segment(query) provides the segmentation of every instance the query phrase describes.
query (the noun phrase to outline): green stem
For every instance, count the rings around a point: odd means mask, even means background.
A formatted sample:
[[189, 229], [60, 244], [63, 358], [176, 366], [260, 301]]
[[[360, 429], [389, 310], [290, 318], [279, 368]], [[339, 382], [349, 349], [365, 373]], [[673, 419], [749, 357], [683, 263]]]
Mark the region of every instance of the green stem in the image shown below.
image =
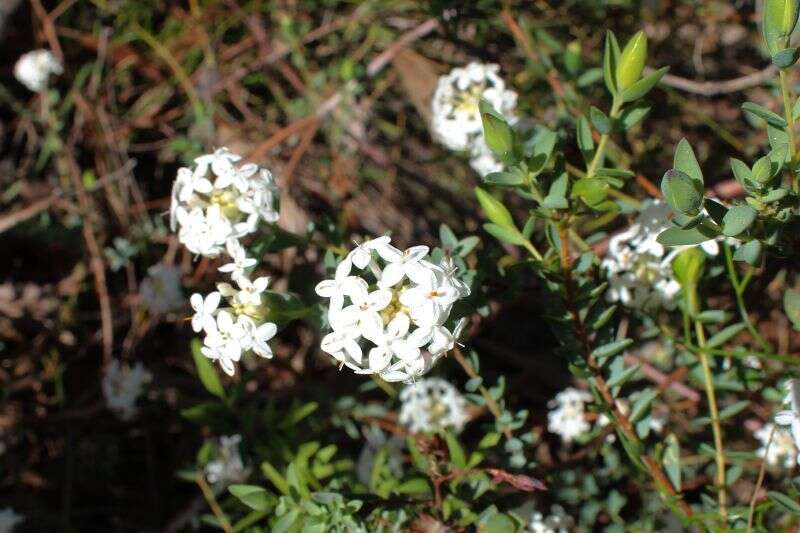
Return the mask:
[[799, 190], [797, 177], [795, 172], [796, 158], [796, 140], [794, 119], [792, 109], [790, 91], [785, 69], [781, 69], [779, 73], [780, 79], [780, 84], [783, 101], [785, 119], [787, 123], [787, 130], [789, 138], [789, 156], [790, 154], [789, 168], [792, 187], [795, 192]]
[[232, 533], [232, 529], [230, 523], [221, 508], [212, 489], [207, 483], [202, 473], [198, 473], [195, 480], [208, 504], [216, 518], [221, 528], [226, 533]]
[[[723, 243], [723, 247], [725, 255], [727, 271], [733, 287], [738, 310], [742, 321], [744, 322], [749, 332], [765, 351], [771, 352], [772, 348], [768, 342], [761, 336], [751, 321], [747, 312], [743, 297], [744, 290], [746, 283], [740, 282], [734, 265], [730, 248], [727, 243]], [[748, 276], [747, 281], [750, 281]]]
[[[586, 177], [590, 178], [594, 176], [597, 170], [602, 164], [605, 158], [605, 153], [609, 139], [610, 133], [606, 133], [601, 135], [599, 142], [593, 157], [586, 171]], [[609, 116], [611, 120], [618, 118], [619, 112], [622, 104], [619, 100], [615, 98]]]
[[[707, 400], [708, 401], [715, 447], [716, 473], [716, 481], [720, 511], [723, 520], [727, 525], [727, 500], [725, 474], [725, 462], [722, 433], [712, 373], [708, 356], [703, 350], [706, 342], [704, 329], [701, 321], [695, 319], [694, 323], [698, 346], [701, 350], [698, 354], [703, 370]], [[695, 316], [699, 313], [697, 286], [686, 287], [689, 311]]]

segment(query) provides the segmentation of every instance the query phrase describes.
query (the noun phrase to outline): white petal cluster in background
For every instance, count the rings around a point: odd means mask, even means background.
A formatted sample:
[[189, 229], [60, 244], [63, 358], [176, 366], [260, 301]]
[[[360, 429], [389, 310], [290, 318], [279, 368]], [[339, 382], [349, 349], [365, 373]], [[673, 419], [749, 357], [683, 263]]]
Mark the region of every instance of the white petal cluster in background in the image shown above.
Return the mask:
[[63, 71], [63, 67], [61, 63], [49, 50], [43, 49], [39, 49], [27, 53], [21, 56], [16, 63], [14, 69], [14, 75], [18, 81], [24, 85], [32, 92], [38, 92], [45, 88], [47, 84], [48, 78], [51, 74], [60, 75]]
[[[197, 292], [190, 297], [190, 303], [194, 313], [191, 322], [193, 330], [198, 333], [202, 331], [205, 335], [201, 352], [208, 358], [218, 362], [225, 373], [232, 376], [235, 372], [234, 363], [238, 362], [244, 354], [251, 352], [263, 358], [272, 358], [273, 353], [268, 341], [277, 333], [277, 325], [266, 320], [269, 312], [265, 299], [265, 292], [269, 283], [269, 277], [259, 277], [254, 280], [234, 265], [232, 275], [233, 285], [228, 283], [217, 283], [217, 289], [204, 297]], [[222, 308], [223, 298], [226, 305]]]
[[586, 418], [585, 404], [593, 400], [592, 395], [586, 391], [570, 387], [556, 394], [554, 399], [548, 402], [548, 430], [552, 433], [559, 435], [564, 443], [570, 443], [590, 430], [590, 425]]
[[276, 208], [277, 188], [270, 172], [251, 163], [239, 164], [241, 157], [230, 152], [225, 148], [221, 148], [212, 153], [195, 158], [195, 169], [180, 168], [173, 186], [170, 213], [170, 224], [172, 231], [177, 231], [180, 241], [193, 253], [209, 257], [215, 257], [224, 252], [228, 241], [237, 240], [256, 231], [260, 221], [274, 224], [279, 216]]
[[206, 478], [209, 483], [225, 485], [242, 482], [250, 475], [250, 469], [245, 466], [239, 448], [241, 441], [241, 435], [236, 434], [231, 436], [221, 436], [217, 444], [215, 459], [206, 464], [204, 470]]
[[499, 66], [495, 64], [484, 64], [473, 62], [462, 68], [455, 68], [448, 74], [440, 78], [432, 102], [432, 129], [437, 140], [452, 150], [469, 151], [471, 166], [481, 175], [502, 170], [502, 164], [491, 152], [485, 142], [479, 104], [481, 98], [486, 100], [512, 125], [517, 119], [514, 113], [517, 101], [517, 93], [507, 88], [504, 80], [498, 76]]
[[148, 274], [142, 282], [139, 291], [142, 299], [142, 303], [149, 312], [162, 314], [181, 309], [185, 304], [184, 296], [181, 288], [180, 277], [181, 279], [180, 269], [175, 266], [159, 263], [148, 268]]
[[[777, 413], [775, 417], [775, 423], [781, 426], [788, 426], [790, 430], [795, 452], [797, 453], [796, 460], [800, 465], [800, 380], [796, 379], [789, 379], [785, 385], [787, 392], [784, 403], [789, 405], [789, 409]], [[773, 447], [776, 442], [773, 441]]]
[[401, 407], [399, 417], [399, 422], [413, 432], [431, 432], [444, 429], [451, 429], [458, 433], [462, 430], [468, 419], [466, 400], [454, 386], [441, 378], [429, 378], [419, 380], [403, 388], [400, 394]]
[[25, 520], [24, 516], [17, 514], [10, 506], [0, 510], [0, 533], [11, 533], [17, 525]]
[[337, 266], [334, 279], [321, 281], [316, 287], [317, 294], [330, 300], [327, 315], [332, 331], [322, 339], [321, 348], [342, 364], [361, 374], [378, 374], [382, 379], [392, 382], [413, 380], [427, 373], [437, 360], [453, 348], [464, 323], [460, 321], [452, 331], [446, 326], [453, 304], [471, 293], [469, 288], [456, 277], [456, 268], [448, 258], [438, 266], [427, 259], [429, 250], [427, 246], [414, 246], [403, 251], [391, 245], [389, 237], [380, 237], [357, 246]]
[[550, 514], [545, 516], [540, 512], [533, 512], [525, 530], [534, 533], [569, 533], [575, 525], [575, 521], [571, 516], [567, 515], [565, 510], [560, 505], [551, 505]]
[[133, 419], [137, 413], [136, 401], [143, 392], [144, 386], [152, 380], [152, 374], [139, 362], [132, 366], [122, 363], [115, 358], [106, 367], [101, 384], [104, 397], [107, 405], [121, 420], [126, 421]]
[[[764, 458], [768, 466], [775, 467], [791, 468], [796, 464], [797, 452], [791, 433], [771, 423], [767, 423], [753, 433], [753, 436], [760, 442], [761, 446], [756, 452], [758, 456]], [[774, 432], [771, 444], [769, 441], [774, 428]]]
[[[654, 200], [645, 202], [634, 223], [625, 231], [616, 235], [610, 239], [607, 253], [601, 265], [608, 278], [609, 288], [606, 292], [606, 299], [611, 302], [619, 302], [629, 307], [645, 310], [659, 308], [674, 309], [680, 286], [673, 276], [671, 264], [680, 249], [668, 248], [657, 242], [658, 235], [664, 230], [673, 226], [670, 222], [671, 209], [665, 202]], [[719, 253], [719, 244], [714, 240], [704, 242], [701, 246], [707, 254], [714, 256]]]

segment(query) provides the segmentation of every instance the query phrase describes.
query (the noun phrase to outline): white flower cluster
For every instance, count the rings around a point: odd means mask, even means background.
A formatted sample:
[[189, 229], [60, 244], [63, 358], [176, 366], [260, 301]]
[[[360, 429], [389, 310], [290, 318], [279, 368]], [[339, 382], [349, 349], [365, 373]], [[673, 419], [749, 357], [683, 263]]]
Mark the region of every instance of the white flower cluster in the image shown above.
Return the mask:
[[227, 485], [233, 483], [239, 483], [247, 479], [250, 473], [250, 469], [245, 466], [239, 448], [241, 441], [241, 435], [236, 434], [231, 436], [221, 436], [216, 447], [216, 455], [214, 460], [207, 463], [204, 469], [205, 475], [209, 483]]
[[63, 71], [63, 67], [61, 63], [49, 50], [43, 49], [39, 49], [27, 53], [21, 56], [16, 63], [14, 69], [14, 75], [18, 81], [24, 85], [32, 92], [38, 92], [45, 88], [47, 83], [48, 78], [51, 74], [60, 75]]
[[133, 419], [137, 415], [136, 401], [142, 393], [145, 384], [151, 382], [152, 374], [144, 368], [140, 361], [131, 367], [127, 364], [123, 364], [118, 360], [114, 359], [108, 365], [105, 370], [102, 381], [102, 391], [107, 405], [121, 420], [126, 421]]
[[173, 186], [170, 213], [170, 224], [172, 231], [178, 231], [179, 240], [193, 253], [209, 257], [215, 257], [224, 252], [227, 242], [237, 240], [256, 231], [259, 221], [275, 223], [279, 216], [276, 210], [277, 188], [270, 172], [251, 163], [238, 165], [242, 157], [230, 152], [225, 148], [221, 148], [212, 153], [195, 158], [195, 169], [180, 168]]
[[775, 423], [781, 426], [789, 426], [794, 447], [794, 451], [797, 453], [796, 460], [800, 465], [800, 380], [796, 379], [789, 379], [786, 383], [787, 394], [783, 402], [789, 405], [790, 409], [778, 412], [775, 417]]
[[185, 301], [180, 282], [180, 269], [174, 266], [159, 263], [149, 268], [147, 277], [141, 282], [140, 291], [142, 303], [151, 313], [166, 313], [180, 309], [185, 305]]
[[[782, 466], [787, 469], [791, 468], [796, 464], [797, 452], [791, 433], [771, 423], [767, 423], [753, 433], [753, 436], [760, 442], [761, 446], [756, 452], [758, 456], [764, 458], [768, 466], [773, 467]], [[772, 442], [769, 441], [772, 434]]]
[[403, 388], [400, 394], [401, 406], [399, 417], [399, 422], [413, 432], [430, 432], [448, 428], [452, 428], [456, 432], [460, 432], [468, 420], [467, 407], [466, 401], [456, 388], [445, 380], [438, 378], [427, 378], [415, 382]]
[[575, 521], [571, 516], [567, 515], [565, 510], [559, 505], [551, 505], [550, 514], [545, 516], [540, 512], [534, 512], [525, 530], [534, 533], [569, 533], [575, 525]]
[[462, 68], [455, 68], [448, 74], [440, 78], [432, 102], [432, 128], [435, 136], [443, 144], [453, 150], [467, 150], [470, 154], [470, 162], [473, 169], [481, 175], [502, 170], [502, 164], [490, 151], [484, 139], [482, 122], [479, 109], [480, 98], [484, 99], [512, 125], [517, 119], [514, 113], [517, 100], [517, 93], [507, 88], [505, 82], [498, 76], [499, 66], [495, 64], [482, 64], [473, 62]]
[[[426, 374], [438, 359], [453, 348], [464, 323], [460, 321], [453, 332], [445, 326], [454, 303], [470, 294], [469, 288], [456, 277], [456, 269], [451, 260], [446, 258], [439, 266], [427, 260], [428, 246], [415, 246], [403, 251], [391, 246], [389, 237], [381, 237], [366, 242], [353, 249], [337, 267], [334, 279], [320, 282], [316, 287], [317, 294], [330, 300], [327, 316], [333, 330], [322, 339], [321, 348], [342, 364], [361, 374], [377, 374], [387, 382], [408, 381]], [[368, 356], [364, 357], [364, 348], [368, 348]], [[362, 272], [352, 274], [354, 267]]]
[[586, 418], [585, 404], [593, 400], [592, 395], [585, 391], [570, 387], [556, 394], [554, 399], [548, 402], [548, 429], [551, 433], [558, 434], [565, 443], [569, 443], [590, 430], [590, 425]]
[[[237, 241], [229, 241], [229, 250], [234, 261], [221, 267], [220, 270], [231, 270], [235, 287], [228, 283], [217, 283], [217, 291], [210, 292], [205, 298], [197, 292], [190, 297], [190, 303], [194, 313], [191, 323], [195, 332], [205, 332], [204, 343], [201, 349], [203, 355], [218, 362], [225, 373], [232, 376], [235, 372], [234, 363], [239, 361], [244, 353], [252, 352], [261, 357], [272, 358], [273, 351], [267, 342], [277, 333], [277, 325], [266, 320], [269, 312], [265, 299], [265, 292], [269, 283], [269, 277], [258, 277], [253, 281], [239, 268], [245, 265], [252, 266], [250, 262], [256, 261], [246, 258], [244, 250], [235, 250], [241, 246]], [[220, 307], [223, 296], [227, 302], [227, 307]], [[243, 260], [236, 264], [237, 253]]]
[[[681, 288], [673, 276], [671, 263], [681, 248], [668, 250], [656, 240], [658, 235], [664, 230], [672, 226], [669, 220], [671, 209], [664, 201], [646, 201], [634, 224], [625, 231], [616, 235], [610, 239], [607, 253], [601, 265], [608, 277], [609, 287], [605, 297], [611, 302], [619, 302], [629, 307], [646, 310], [658, 308], [675, 309], [675, 297]], [[707, 254], [714, 256], [719, 253], [719, 245], [714, 239], [701, 244]]]
[[17, 525], [25, 520], [25, 517], [16, 513], [10, 506], [0, 510], [0, 533], [11, 533]]

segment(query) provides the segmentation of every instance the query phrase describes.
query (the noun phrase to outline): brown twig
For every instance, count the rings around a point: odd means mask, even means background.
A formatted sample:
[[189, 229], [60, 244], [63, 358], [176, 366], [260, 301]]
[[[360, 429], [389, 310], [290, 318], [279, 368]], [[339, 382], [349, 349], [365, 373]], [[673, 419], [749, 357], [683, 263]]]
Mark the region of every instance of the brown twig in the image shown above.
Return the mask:
[[43, 6], [40, 0], [31, 0], [31, 4], [34, 11], [42, 24], [42, 28], [51, 50], [57, 58], [63, 61], [63, 52], [60, 46], [53, 21], [52, 19]]
[[[565, 304], [571, 316], [576, 336], [580, 341], [584, 358], [590, 371], [593, 375], [595, 385], [607, 408], [609, 408], [617, 422], [620, 429], [630, 441], [638, 445], [643, 446], [630, 419], [622, 412], [614, 398], [609, 387], [606, 382], [599, 365], [593, 354], [588, 334], [576, 303], [574, 281], [572, 277], [572, 261], [569, 246], [568, 224], [561, 222], [559, 226], [560, 250], [560, 261], [563, 274], [565, 287]], [[692, 511], [686, 502], [679, 498], [669, 480], [658, 462], [644, 452], [640, 458], [653, 479], [660, 488], [671, 497], [676, 499], [679, 506], [687, 517], [692, 516]]]
[[[661, 84], [687, 92], [707, 97], [724, 94], [735, 93], [747, 89], [759, 86], [775, 76], [778, 72], [777, 66], [770, 65], [769, 66], [757, 72], [737, 78], [729, 80], [699, 82], [674, 75], [667, 74], [663, 76], [660, 82]], [[645, 74], [653, 72], [653, 69], [645, 68]]]
[[401, 50], [415, 41], [439, 28], [439, 23], [437, 19], [429, 19], [415, 28], [403, 34], [394, 42], [368, 64], [366, 71], [369, 77], [373, 77], [381, 71], [392, 59]]
[[[499, 422], [502, 415], [502, 412], [491, 394], [485, 386], [480, 385], [479, 390], [486, 403], [488, 409]], [[471, 379], [479, 378], [480, 377], [463, 355], [458, 347], [455, 347], [452, 353], [457, 362], [461, 365], [464, 370]], [[504, 426], [502, 430], [507, 440], [513, 439], [513, 434], [507, 426]]]
[[218, 521], [220, 526], [225, 533], [232, 533], [233, 530], [226, 516], [219, 505], [213, 492], [203, 476], [203, 473], [198, 473], [195, 479], [202, 492], [205, 499]]
[[16, 225], [29, 219], [48, 209], [57, 199], [56, 195], [51, 195], [36, 201], [27, 207], [16, 210], [6, 214], [0, 215], [0, 234], [12, 228]]

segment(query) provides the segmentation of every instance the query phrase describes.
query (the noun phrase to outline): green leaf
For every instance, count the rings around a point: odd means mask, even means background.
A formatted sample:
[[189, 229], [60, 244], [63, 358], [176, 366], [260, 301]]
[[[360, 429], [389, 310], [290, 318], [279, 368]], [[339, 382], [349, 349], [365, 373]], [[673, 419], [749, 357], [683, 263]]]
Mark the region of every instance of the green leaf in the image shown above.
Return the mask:
[[581, 178], [574, 183], [571, 192], [571, 196], [581, 198], [587, 205], [592, 206], [604, 201], [607, 197], [608, 185], [605, 181], [593, 178]]
[[271, 529], [272, 533], [285, 533], [298, 524], [298, 520], [300, 512], [300, 507], [294, 507], [285, 514], [280, 517], [273, 525]]
[[675, 278], [684, 289], [688, 287], [696, 286], [702, 276], [704, 268], [706, 256], [704, 252], [696, 247], [690, 247], [679, 252], [672, 262], [672, 268]]
[[601, 134], [605, 134], [609, 133], [611, 129], [611, 125], [608, 117], [601, 110], [594, 106], [591, 106], [589, 112], [590, 119], [593, 125], [597, 131]]
[[689, 229], [675, 228], [669, 228], [660, 233], [656, 241], [666, 246], [674, 246], [695, 245], [717, 237], [717, 234], [711, 229], [703, 225], [698, 225]]
[[610, 319], [611, 319], [617, 308], [616, 304], [606, 308], [605, 308], [601, 314], [592, 322], [590, 326], [592, 330], [596, 331], [600, 329], [607, 324]]
[[289, 485], [285, 477], [270, 463], [266, 461], [261, 463], [261, 469], [266, 478], [270, 480], [277, 489], [284, 495], [289, 495]]
[[578, 120], [577, 125], [577, 143], [585, 161], [591, 160], [595, 147], [589, 123], [585, 116], [581, 115]]
[[494, 224], [488, 223], [483, 225], [484, 230], [491, 235], [500, 240], [515, 245], [523, 245], [527, 242], [523, 235], [522, 235], [515, 229], [517, 228], [509, 229]]
[[726, 236], [734, 237], [744, 232], [755, 222], [757, 215], [757, 211], [748, 205], [740, 205], [732, 208], [728, 211], [723, 219], [722, 230]]
[[704, 180], [702, 171], [691, 146], [685, 138], [678, 143], [674, 157], [673, 168], [678, 170], [688, 175], [695, 183], [698, 190], [702, 192], [704, 188]]
[[633, 344], [633, 340], [628, 338], [627, 338], [622, 340], [609, 343], [596, 348], [592, 353], [593, 356], [598, 359], [603, 359], [620, 353]]
[[725, 215], [727, 213], [728, 209], [720, 203], [707, 197], [704, 201], [704, 206], [710, 217], [716, 224], [721, 225]]
[[742, 400], [731, 405], [723, 409], [719, 413], [719, 417], [720, 421], [726, 420], [740, 413], [750, 405], [750, 401], [746, 400]]
[[431, 489], [428, 480], [424, 478], [412, 478], [402, 483], [395, 488], [395, 492], [401, 494], [420, 495], [431, 494]]
[[758, 266], [761, 261], [763, 246], [759, 240], [752, 240], [743, 244], [734, 252], [733, 259], [737, 261], [742, 261], [754, 266]]
[[524, 184], [523, 176], [518, 172], [494, 172], [488, 174], [481, 179], [487, 183], [502, 186], [516, 186]]
[[800, 291], [793, 289], [791, 289], [784, 292], [783, 303], [785, 312], [787, 316], [791, 321], [795, 329], [796, 330], [800, 331]]
[[482, 189], [475, 187], [475, 193], [477, 198], [485, 215], [492, 223], [505, 228], [512, 228], [516, 229], [513, 219], [510, 213], [503, 203], [495, 198], [490, 194]]
[[692, 216], [697, 214], [703, 202], [703, 198], [702, 189], [698, 190], [696, 183], [688, 174], [676, 169], [671, 169], [664, 174], [661, 184], [661, 189], [665, 199], [670, 206], [675, 212]]
[[457, 439], [449, 430], [445, 434], [445, 438], [447, 445], [451, 462], [457, 467], [461, 469], [466, 468], [467, 463], [464, 451]]
[[773, 55], [772, 54], [771, 60], [774, 65], [780, 69], [786, 69], [794, 65], [798, 59], [800, 51], [795, 47], [790, 47], [784, 49]]
[[791, 34], [796, 26], [798, 17], [798, 4], [797, 0], [764, 0], [762, 11], [762, 31], [765, 42], [771, 55], [774, 55], [787, 46]]
[[724, 328], [711, 337], [706, 343], [706, 347], [710, 349], [722, 345], [740, 332], [746, 327], [745, 324], [739, 323]]
[[633, 87], [639, 80], [647, 58], [647, 38], [643, 31], [638, 31], [627, 43], [619, 57], [619, 62], [616, 73], [617, 87], [623, 91]]
[[247, 506], [256, 511], [265, 511], [272, 506], [274, 498], [268, 491], [261, 487], [252, 485], [235, 484], [228, 487], [229, 492]]
[[676, 492], [681, 492], [681, 472], [680, 449], [679, 442], [675, 434], [671, 433], [666, 437], [666, 447], [662, 460], [666, 473]]
[[768, 497], [782, 508], [787, 511], [795, 515], [800, 515], [800, 504], [794, 499], [782, 493], [775, 491], [768, 491]]
[[611, 388], [622, 385], [631, 379], [639, 370], [641, 365], [637, 364], [637, 365], [630, 367], [619, 373], [615, 375], [611, 376], [607, 383], [607, 387]]
[[785, 119], [779, 115], [753, 102], [747, 102], [742, 105], [742, 110], [751, 115], [763, 120], [768, 124], [778, 128], [786, 128], [787, 124]]
[[197, 372], [201, 382], [209, 393], [221, 399], [225, 399], [225, 392], [218, 375], [211, 360], [204, 356], [201, 351], [202, 344], [199, 339], [193, 338], [191, 342], [191, 350]]
[[769, 156], [764, 156], [756, 161], [753, 166], [751, 176], [754, 181], [762, 185], [767, 183], [773, 178], [772, 167], [772, 161]]
[[744, 185], [752, 180], [752, 173], [749, 167], [745, 163], [740, 160], [735, 158], [731, 158], [730, 161], [731, 168], [733, 172], [735, 178], [740, 184]]
[[662, 78], [670, 68], [668, 67], [664, 67], [639, 80], [623, 91], [622, 96], [624, 102], [631, 102], [639, 99], [646, 95]]
[[621, 113], [620, 122], [624, 130], [628, 130], [644, 118], [650, 111], [651, 107], [643, 102], [640, 102], [631, 106], [626, 106], [626, 109]]
[[612, 95], [617, 95], [617, 67], [619, 60], [620, 52], [618, 43], [614, 34], [609, 30], [607, 30], [604, 48], [603, 74], [605, 83], [608, 90]]
[[486, 143], [490, 150], [503, 160], [507, 160], [512, 155], [514, 143], [513, 131], [503, 116], [498, 113], [486, 100], [481, 99], [480, 104], [480, 111], [483, 124], [484, 136]]

